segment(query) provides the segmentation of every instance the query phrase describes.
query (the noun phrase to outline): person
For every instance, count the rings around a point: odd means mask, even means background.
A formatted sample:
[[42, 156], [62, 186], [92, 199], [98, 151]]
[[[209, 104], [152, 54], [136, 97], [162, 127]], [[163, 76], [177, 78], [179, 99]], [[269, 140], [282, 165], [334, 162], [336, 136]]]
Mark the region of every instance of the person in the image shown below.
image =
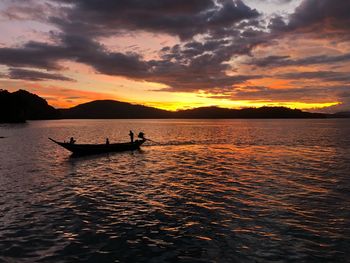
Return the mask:
[[110, 139], [106, 138], [106, 145], [109, 145], [109, 140]]
[[72, 137], [71, 137], [69, 142], [70, 144], [74, 144], [75, 142], [74, 138]]
[[129, 134], [131, 142], [132, 144], [134, 141], [134, 133], [130, 130]]
[[139, 132], [138, 137], [139, 138], [143, 140], [145, 140], [144, 134], [145, 135], [143, 132]]

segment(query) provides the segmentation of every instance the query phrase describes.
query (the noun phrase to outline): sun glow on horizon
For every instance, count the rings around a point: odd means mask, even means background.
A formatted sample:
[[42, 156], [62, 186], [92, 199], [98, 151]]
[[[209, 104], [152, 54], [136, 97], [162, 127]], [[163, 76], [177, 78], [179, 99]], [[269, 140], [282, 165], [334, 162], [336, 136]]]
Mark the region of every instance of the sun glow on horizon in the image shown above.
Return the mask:
[[286, 107], [291, 109], [310, 110], [318, 110], [334, 106], [340, 105], [340, 102], [311, 103], [295, 102], [281, 102], [263, 101], [259, 102], [255, 101], [227, 101], [219, 102], [210, 100], [206, 102], [193, 102], [189, 104], [185, 102], [138, 102], [134, 101], [120, 100], [116, 98], [108, 98], [104, 96], [91, 100], [92, 99], [77, 99], [74, 103], [65, 101], [61, 101], [56, 98], [49, 96], [43, 95], [50, 105], [56, 108], [70, 108], [82, 104], [90, 102], [94, 100], [112, 100], [124, 102], [129, 103], [136, 105], [142, 105], [155, 108], [164, 110], [173, 111], [192, 109], [203, 107], [216, 107], [232, 109], [254, 108], [267, 107]]
[[[132, 98], [128, 97], [126, 93], [110, 90], [109, 92], [87, 91], [76, 88], [65, 88], [60, 86], [50, 85], [44, 85], [33, 82], [25, 84], [24, 89], [46, 99], [49, 104], [56, 108], [68, 108], [96, 100], [114, 100], [134, 104], [147, 106], [165, 110], [173, 111], [214, 106], [224, 108], [236, 109], [249, 108], [257, 108], [265, 106], [272, 107], [285, 107], [293, 109], [308, 110], [318, 110], [339, 105], [342, 103], [331, 99], [325, 99], [321, 102], [313, 101], [293, 101], [254, 99], [247, 100], [221, 97], [216, 97], [212, 94], [184, 92], [165, 92], [154, 90], [147, 93], [139, 92], [134, 92]], [[23, 88], [23, 81], [7, 81], [0, 84], [0, 88], [6, 88], [12, 92]], [[153, 83], [152, 88], [157, 87], [157, 83]], [[149, 83], [144, 83], [146, 87]]]
[[313, 103], [293, 102], [267, 102], [245, 101], [226, 101], [219, 103], [211, 102], [203, 103], [205, 102], [200, 103], [196, 103], [195, 106], [188, 105], [181, 102], [177, 103], [165, 103], [161, 102], [159, 103], [144, 103], [143, 105], [165, 110], [174, 111], [182, 110], [191, 109], [202, 107], [211, 107], [213, 106], [222, 108], [235, 109], [251, 108], [270, 107], [285, 107], [293, 109], [308, 110], [318, 110], [337, 105], [342, 104], [339, 102]]

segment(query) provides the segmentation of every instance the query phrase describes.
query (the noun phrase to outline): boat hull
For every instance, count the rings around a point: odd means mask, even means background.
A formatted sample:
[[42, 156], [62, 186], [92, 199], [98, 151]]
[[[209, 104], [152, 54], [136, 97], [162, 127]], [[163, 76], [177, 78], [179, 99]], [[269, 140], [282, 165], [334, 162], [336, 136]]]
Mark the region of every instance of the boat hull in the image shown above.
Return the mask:
[[75, 155], [86, 155], [99, 154], [112, 152], [116, 152], [131, 151], [139, 149], [141, 145], [146, 141], [144, 140], [136, 140], [135, 142], [108, 144], [74, 144], [62, 142], [59, 142], [51, 138], [48, 138], [52, 141], [69, 151]]

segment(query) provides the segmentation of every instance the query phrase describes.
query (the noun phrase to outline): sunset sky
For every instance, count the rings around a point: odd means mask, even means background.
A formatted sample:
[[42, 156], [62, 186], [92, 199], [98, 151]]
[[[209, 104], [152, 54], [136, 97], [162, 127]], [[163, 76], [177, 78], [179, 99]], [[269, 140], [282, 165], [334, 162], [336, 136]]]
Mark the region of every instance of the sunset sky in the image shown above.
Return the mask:
[[47, 0], [0, 0], [0, 88], [12, 91], [24, 89], [44, 97], [53, 106], [63, 108], [98, 99], [112, 99], [172, 110], [212, 105], [233, 108], [268, 106], [284, 106], [314, 111], [336, 112], [350, 109], [350, 1], [345, 0]]

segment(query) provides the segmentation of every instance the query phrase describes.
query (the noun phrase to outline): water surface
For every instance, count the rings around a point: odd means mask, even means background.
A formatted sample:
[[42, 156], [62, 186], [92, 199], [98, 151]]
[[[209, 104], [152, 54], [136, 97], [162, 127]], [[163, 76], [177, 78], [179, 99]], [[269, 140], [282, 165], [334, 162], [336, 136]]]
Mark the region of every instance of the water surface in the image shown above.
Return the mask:
[[[350, 262], [350, 120], [59, 120], [55, 121], [34, 121], [19, 125], [0, 125], [0, 134], [0, 163], [0, 262], [72, 262], [76, 261], [93, 262]], [[48, 137], [65, 140], [72, 136], [77, 139], [77, 143], [103, 143], [108, 136], [110, 142], [127, 141], [129, 129], [146, 132], [146, 136], [157, 142], [149, 142], [139, 151], [75, 158], [71, 158], [68, 152], [49, 141]]]

